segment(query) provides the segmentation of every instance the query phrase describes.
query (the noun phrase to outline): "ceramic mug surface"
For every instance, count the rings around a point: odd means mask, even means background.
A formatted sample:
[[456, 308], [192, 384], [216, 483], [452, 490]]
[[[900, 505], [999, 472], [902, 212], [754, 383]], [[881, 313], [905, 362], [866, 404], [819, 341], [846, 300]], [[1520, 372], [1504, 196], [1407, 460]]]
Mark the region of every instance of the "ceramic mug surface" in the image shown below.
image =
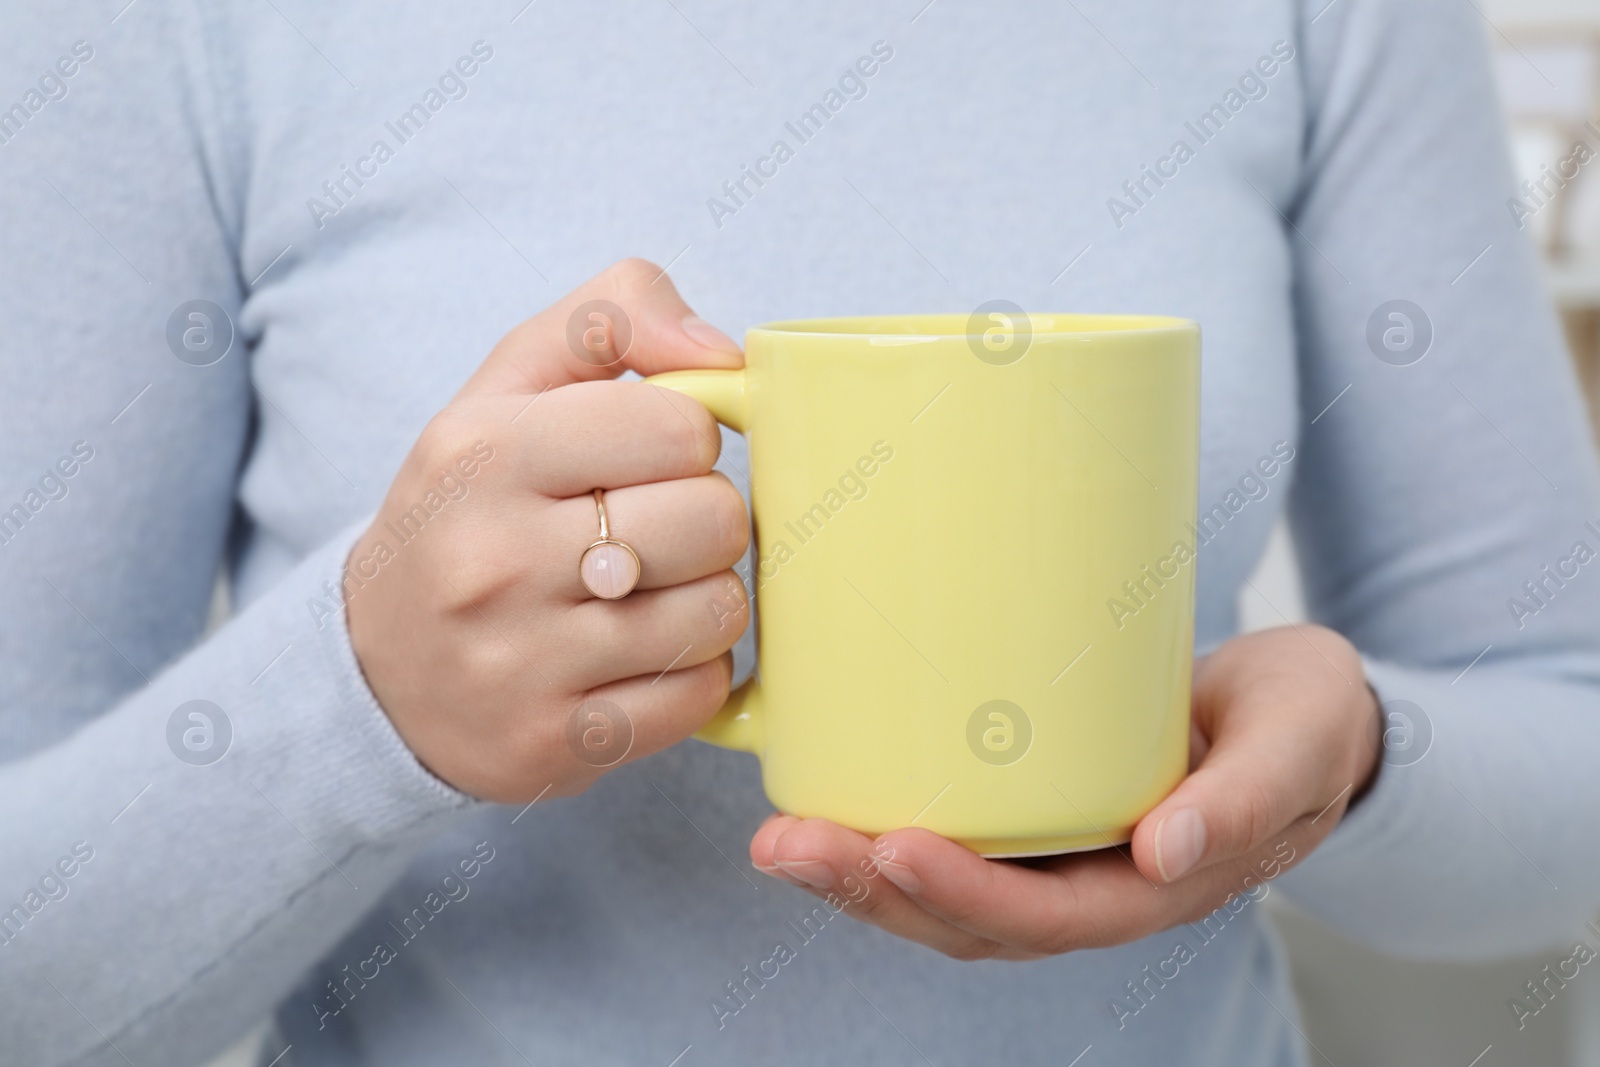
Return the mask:
[[1187, 320], [1151, 316], [999, 314], [980, 320], [961, 315], [891, 316], [772, 323], [747, 332], [745, 369], [673, 372], [648, 379], [701, 400], [721, 422], [748, 435], [756, 547], [757, 673], [697, 737], [759, 755], [767, 796], [784, 813], [828, 819], [870, 834], [919, 825], [994, 857], [1062, 852], [1120, 843], [1187, 772], [1198, 450], [1199, 328]]

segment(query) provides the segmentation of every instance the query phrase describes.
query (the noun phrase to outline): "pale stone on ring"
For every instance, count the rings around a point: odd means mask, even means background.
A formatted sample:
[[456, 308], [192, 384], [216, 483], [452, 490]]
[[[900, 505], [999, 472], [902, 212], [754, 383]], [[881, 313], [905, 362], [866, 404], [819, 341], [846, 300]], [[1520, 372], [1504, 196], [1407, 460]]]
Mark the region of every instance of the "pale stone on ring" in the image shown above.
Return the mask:
[[637, 585], [642, 570], [638, 556], [626, 542], [610, 537], [602, 490], [596, 488], [594, 492], [600, 527], [600, 538], [585, 549], [580, 561], [580, 580], [589, 593], [598, 599], [617, 600], [627, 596]]

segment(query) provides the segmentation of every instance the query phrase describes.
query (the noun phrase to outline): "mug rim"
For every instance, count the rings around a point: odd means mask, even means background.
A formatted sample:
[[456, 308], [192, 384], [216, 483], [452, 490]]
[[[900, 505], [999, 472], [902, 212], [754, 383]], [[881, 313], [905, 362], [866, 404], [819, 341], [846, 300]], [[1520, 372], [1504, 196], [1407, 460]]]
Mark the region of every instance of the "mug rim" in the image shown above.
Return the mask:
[[[851, 339], [893, 338], [898, 341], [964, 339], [982, 335], [972, 329], [973, 316], [956, 313], [917, 313], [826, 317], [772, 321], [750, 327], [747, 333], [762, 333], [777, 337], [801, 337]], [[1197, 331], [1200, 325], [1194, 320], [1176, 316], [1135, 313], [1041, 313], [1024, 311], [1034, 340], [1045, 337], [1099, 336]], [[869, 324], [900, 323], [912, 328], [893, 329]], [[964, 322], [963, 328], [952, 328]]]

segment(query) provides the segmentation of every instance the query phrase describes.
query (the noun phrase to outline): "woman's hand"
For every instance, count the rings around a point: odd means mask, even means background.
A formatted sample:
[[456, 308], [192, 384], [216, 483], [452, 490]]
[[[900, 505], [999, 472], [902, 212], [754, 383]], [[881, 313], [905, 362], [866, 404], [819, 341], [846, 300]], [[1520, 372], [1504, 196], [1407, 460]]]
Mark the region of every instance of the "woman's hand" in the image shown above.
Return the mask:
[[[740, 492], [712, 468], [720, 449], [719, 429], [701, 404], [653, 385], [612, 380], [627, 368], [646, 374], [680, 368], [741, 366], [738, 344], [695, 317], [660, 270], [641, 260], [617, 264], [508, 334], [449, 405], [426, 426], [346, 565], [344, 586], [351, 640], [367, 681], [403, 739], [432, 772], [466, 793], [502, 803], [579, 793], [611, 765], [652, 753], [686, 738], [720, 707], [729, 692], [730, 648], [749, 622], [744, 585], [730, 569], [747, 547], [748, 519]], [[643, 564], [636, 592], [621, 601], [594, 600], [579, 581], [579, 557], [599, 535], [594, 488], [603, 488], [612, 536], [631, 543]]]
[[759, 829], [749, 848], [756, 868], [824, 895], [850, 873], [875, 870], [885, 877], [847, 911], [863, 920], [959, 959], [1025, 959], [1128, 942], [1209, 914], [1236, 894], [1251, 892], [1313, 850], [1375, 774], [1381, 737], [1379, 711], [1354, 648], [1342, 636], [1318, 626], [1274, 629], [1233, 639], [1195, 666], [1191, 774], [1138, 824], [1129, 846], [1038, 861], [990, 861], [924, 829], [899, 829], [873, 839], [823, 820], [774, 815]]

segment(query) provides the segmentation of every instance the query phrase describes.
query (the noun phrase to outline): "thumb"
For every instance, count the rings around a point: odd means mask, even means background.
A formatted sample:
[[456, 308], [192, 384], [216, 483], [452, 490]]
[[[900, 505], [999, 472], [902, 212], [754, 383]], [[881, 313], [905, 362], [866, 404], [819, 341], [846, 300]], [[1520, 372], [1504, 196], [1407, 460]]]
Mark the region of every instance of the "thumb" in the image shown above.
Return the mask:
[[626, 369], [646, 375], [674, 369], [739, 367], [744, 361], [738, 343], [693, 314], [663, 270], [636, 257], [612, 265], [546, 309], [518, 325], [498, 343], [458, 395], [533, 394], [575, 382], [618, 377]]
[[1260, 848], [1305, 813], [1313, 800], [1309, 783], [1321, 778], [1292, 756], [1293, 742], [1258, 723], [1240, 731], [1224, 733], [1206, 754], [1195, 771], [1137, 825], [1131, 844], [1136, 865], [1156, 884], [1170, 883], [1224, 860], [1246, 855]]

